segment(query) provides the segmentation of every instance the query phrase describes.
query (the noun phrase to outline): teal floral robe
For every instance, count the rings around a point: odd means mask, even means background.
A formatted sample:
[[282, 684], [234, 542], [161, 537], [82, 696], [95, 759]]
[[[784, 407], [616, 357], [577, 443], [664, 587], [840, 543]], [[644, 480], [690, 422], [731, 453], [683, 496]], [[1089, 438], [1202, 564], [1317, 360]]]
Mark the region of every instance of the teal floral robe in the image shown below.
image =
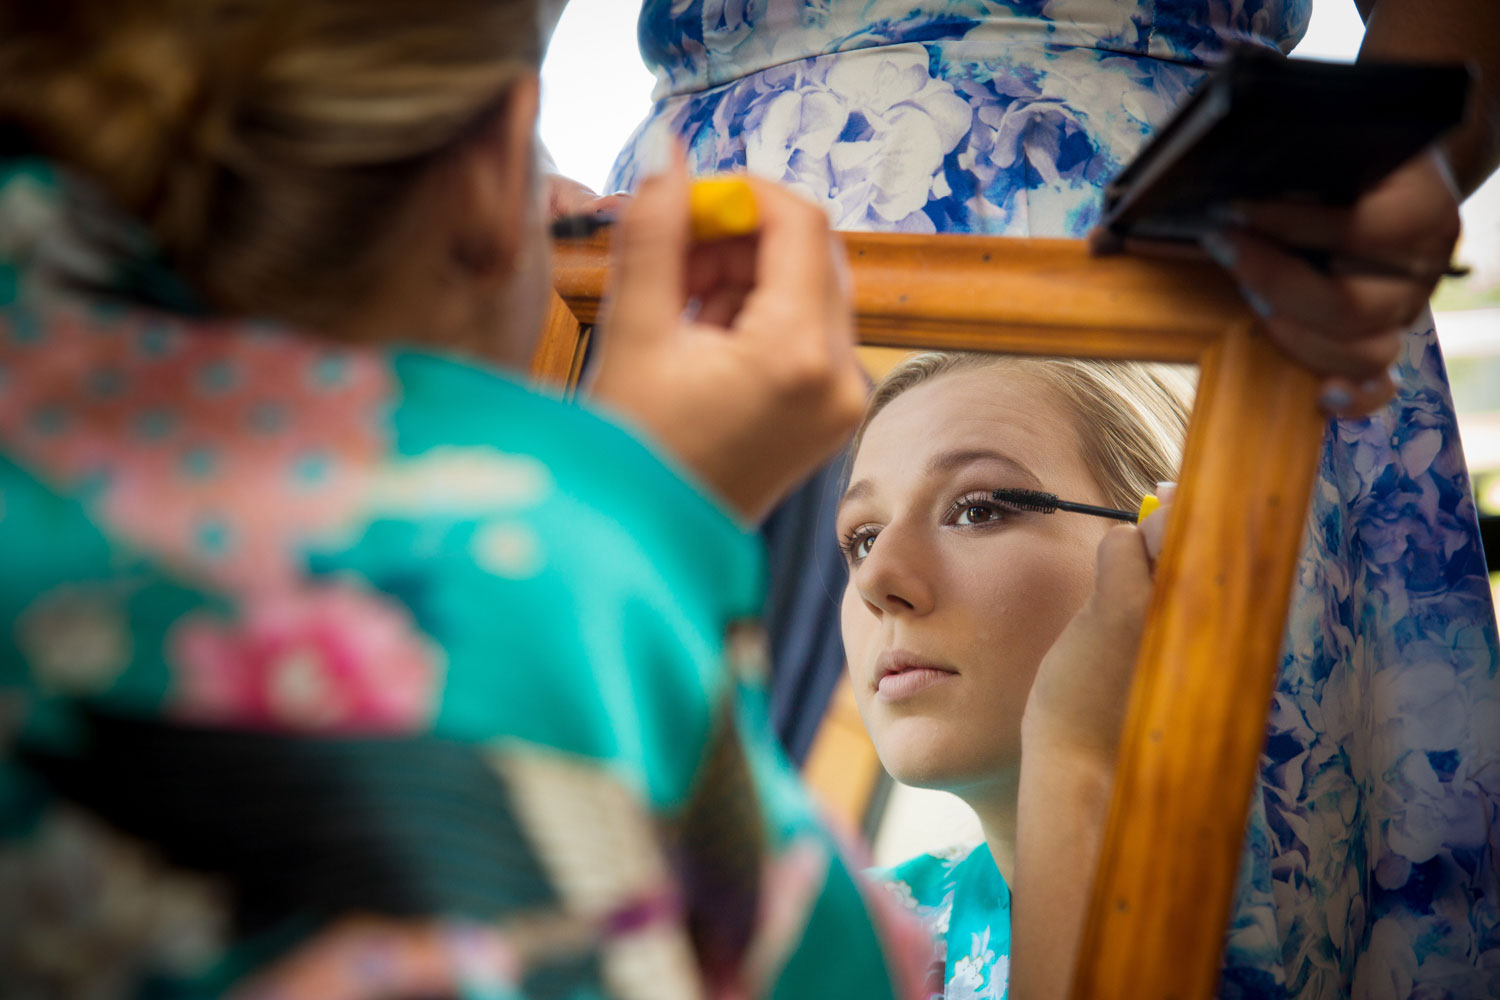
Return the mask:
[[884, 882], [904, 909], [917, 917], [932, 936], [935, 948], [930, 967], [929, 980], [936, 980], [940, 970], [942, 987], [935, 1000], [1004, 1000], [1008, 989], [1011, 933], [1011, 895], [986, 843], [971, 847], [961, 847], [940, 853], [924, 853], [890, 868], [873, 870], [872, 874]]
[[0, 852], [0, 981], [23, 994], [69, 997], [213, 997], [309, 947], [321, 979], [352, 996], [377, 995], [398, 949], [329, 945], [318, 933], [352, 914], [438, 922], [446, 931], [415, 943], [470, 996], [600, 998], [716, 996], [896, 998], [911, 941], [899, 920], [877, 929], [883, 894], [859, 883], [768, 734], [756, 627], [762, 572], [758, 543], [653, 451], [616, 425], [463, 361], [413, 350], [347, 348], [271, 325], [188, 314], [181, 288], [149, 263], [149, 247], [86, 188], [40, 162], [0, 161]]

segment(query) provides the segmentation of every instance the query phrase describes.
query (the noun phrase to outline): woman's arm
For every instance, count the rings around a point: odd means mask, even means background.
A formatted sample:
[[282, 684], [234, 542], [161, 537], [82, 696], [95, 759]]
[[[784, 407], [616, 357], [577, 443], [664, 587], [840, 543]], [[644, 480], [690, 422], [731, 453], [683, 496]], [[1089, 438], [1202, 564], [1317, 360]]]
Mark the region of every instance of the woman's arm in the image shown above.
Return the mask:
[[1500, 4], [1490, 0], [1369, 0], [1359, 5], [1368, 22], [1359, 60], [1467, 61], [1478, 70], [1465, 123], [1444, 141], [1443, 146], [1461, 196], [1468, 197], [1500, 164]]

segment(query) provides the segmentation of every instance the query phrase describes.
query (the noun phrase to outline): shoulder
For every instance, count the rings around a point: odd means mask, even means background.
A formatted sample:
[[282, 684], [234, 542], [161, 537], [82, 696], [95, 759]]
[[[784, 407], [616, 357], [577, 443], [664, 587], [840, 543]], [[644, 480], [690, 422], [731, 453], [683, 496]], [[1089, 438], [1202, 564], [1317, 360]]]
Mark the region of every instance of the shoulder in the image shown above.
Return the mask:
[[475, 514], [523, 521], [550, 553], [549, 566], [579, 569], [597, 585], [606, 585], [612, 570], [647, 562], [690, 593], [715, 594], [729, 603], [725, 611], [734, 618], [758, 611], [761, 554], [757, 537], [739, 524], [681, 468], [627, 428], [581, 403], [542, 394], [506, 375], [466, 362], [422, 352], [397, 352], [390, 357], [399, 404], [390, 415], [394, 466], [423, 484], [411, 492], [429, 497], [468, 490], [493, 498], [492, 509]]

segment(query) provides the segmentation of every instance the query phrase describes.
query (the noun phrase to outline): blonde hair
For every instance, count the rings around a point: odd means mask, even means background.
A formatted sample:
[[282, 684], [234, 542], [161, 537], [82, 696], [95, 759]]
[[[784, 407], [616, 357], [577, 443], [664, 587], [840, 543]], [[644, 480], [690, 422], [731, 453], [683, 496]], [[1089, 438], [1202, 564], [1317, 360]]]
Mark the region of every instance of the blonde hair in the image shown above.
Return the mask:
[[1074, 416], [1083, 459], [1111, 506], [1134, 510], [1143, 496], [1154, 493], [1156, 483], [1175, 479], [1191, 412], [1196, 380], [1194, 369], [1156, 363], [1025, 357], [969, 352], [935, 352], [917, 355], [900, 363], [875, 387], [849, 453], [854, 455], [870, 422], [896, 397], [934, 378], [951, 373], [991, 368], [1012, 370], [1036, 379], [1056, 392]]
[[33, 152], [53, 158], [94, 180], [125, 210], [148, 226], [168, 262], [211, 304], [231, 310], [266, 312], [318, 324], [376, 286], [393, 251], [393, 232], [428, 166], [493, 119], [511, 85], [538, 65], [543, 44], [534, 0], [88, 0], [0, 5], [0, 153]]

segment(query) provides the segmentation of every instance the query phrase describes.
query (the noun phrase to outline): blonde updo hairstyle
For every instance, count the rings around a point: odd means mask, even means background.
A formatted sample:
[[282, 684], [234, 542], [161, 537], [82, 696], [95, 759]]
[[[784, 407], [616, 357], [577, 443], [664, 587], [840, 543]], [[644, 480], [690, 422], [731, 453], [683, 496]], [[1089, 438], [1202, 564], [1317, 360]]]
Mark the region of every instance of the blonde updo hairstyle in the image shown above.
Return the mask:
[[1154, 493], [1157, 483], [1176, 479], [1195, 391], [1196, 370], [1168, 364], [1055, 358], [1039, 358], [971, 352], [934, 352], [916, 355], [897, 364], [875, 387], [849, 453], [855, 454], [869, 424], [892, 400], [923, 383], [947, 374], [994, 368], [1014, 372], [1035, 380], [1055, 392], [1073, 416], [1084, 462], [1111, 506], [1134, 511], [1143, 496]]
[[543, 46], [535, 0], [80, 0], [20, 0], [0, 6], [0, 155], [44, 154], [93, 180], [123, 209], [148, 226], [167, 261], [211, 305], [229, 311], [254, 311], [320, 326], [376, 287], [399, 248], [400, 223], [428, 167], [492, 121], [513, 83], [537, 68]]

